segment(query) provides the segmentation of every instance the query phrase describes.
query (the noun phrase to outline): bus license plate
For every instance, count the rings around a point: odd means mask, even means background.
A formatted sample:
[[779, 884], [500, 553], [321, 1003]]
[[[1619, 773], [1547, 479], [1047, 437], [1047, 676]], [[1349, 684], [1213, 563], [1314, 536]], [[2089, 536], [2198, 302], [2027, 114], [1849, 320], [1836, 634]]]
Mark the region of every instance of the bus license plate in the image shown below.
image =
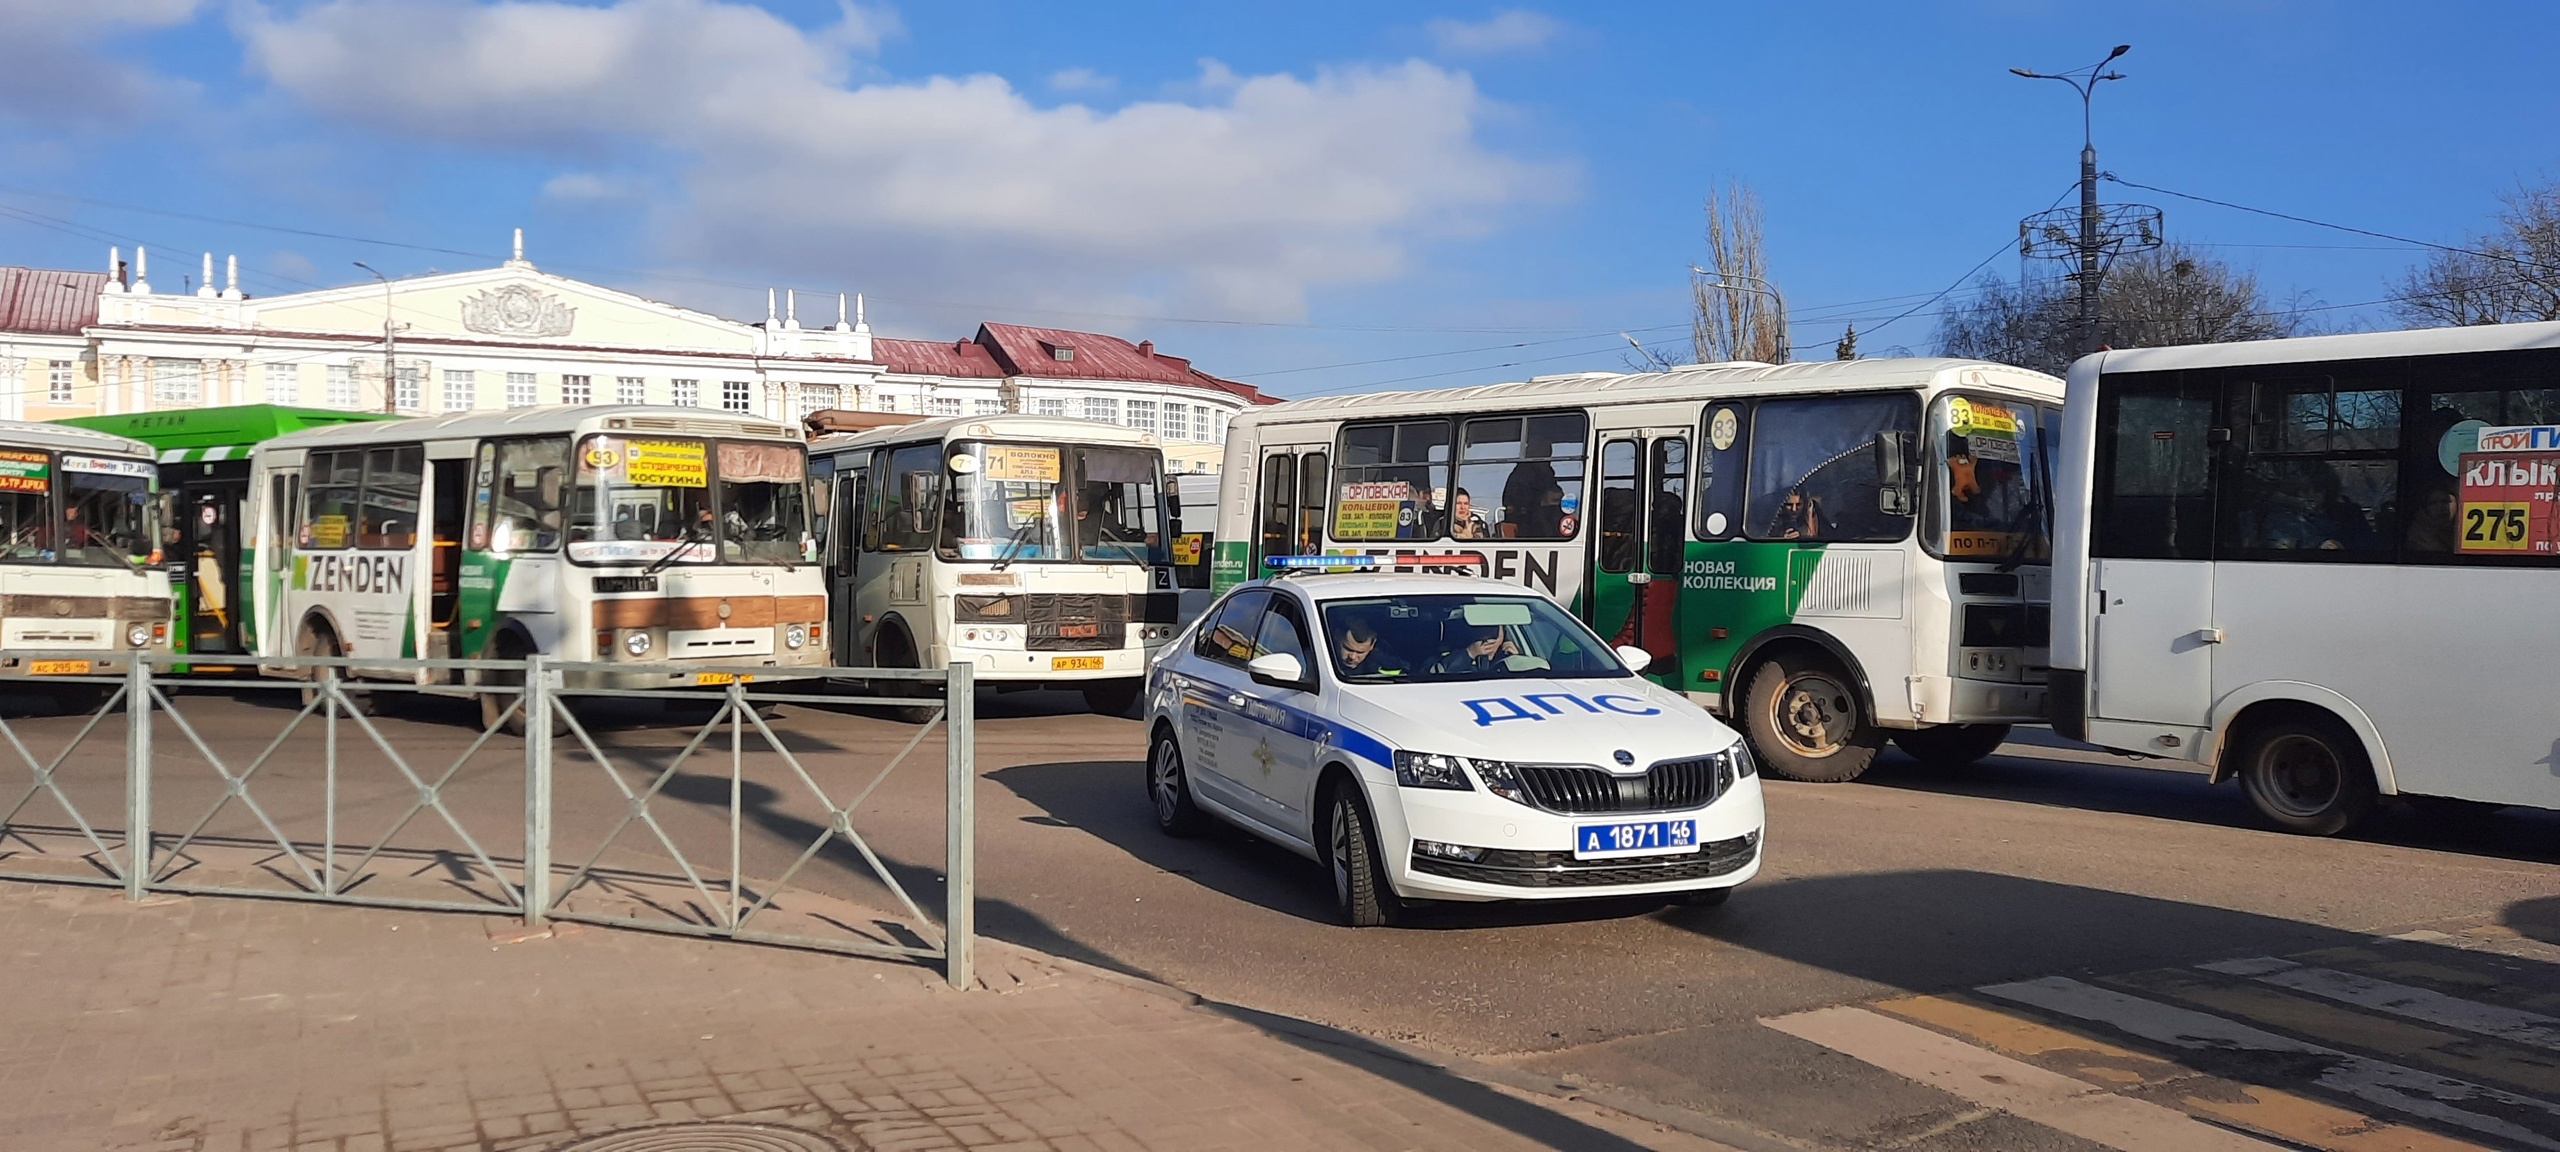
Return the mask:
[[734, 673], [720, 672], [696, 672], [693, 682], [697, 685], [721, 685], [739, 682], [752, 682], [753, 678], [752, 674], [742, 676]]
[[92, 661], [82, 660], [41, 660], [31, 661], [28, 667], [31, 673], [37, 675], [69, 675], [86, 674], [92, 671]]
[[1580, 824], [1575, 826], [1574, 858], [1593, 859], [1681, 854], [1694, 852], [1698, 849], [1696, 820], [1669, 820], [1602, 824]]
[[1052, 671], [1097, 671], [1104, 669], [1104, 659], [1099, 656], [1057, 656], [1052, 658]]

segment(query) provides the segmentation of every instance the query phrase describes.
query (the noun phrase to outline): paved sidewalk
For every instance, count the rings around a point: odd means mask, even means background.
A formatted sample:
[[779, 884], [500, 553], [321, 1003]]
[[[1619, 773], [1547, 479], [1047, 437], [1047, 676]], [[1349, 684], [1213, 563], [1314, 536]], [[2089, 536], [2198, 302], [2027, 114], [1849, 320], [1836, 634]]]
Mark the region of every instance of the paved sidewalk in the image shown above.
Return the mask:
[[[986, 987], [961, 994], [921, 967], [602, 929], [571, 929], [526, 940], [514, 921], [235, 899], [155, 898], [136, 908], [107, 890], [0, 882], [0, 1149], [266, 1150], [552, 1149], [632, 1126], [712, 1119], [756, 1122], [820, 1135], [850, 1149], [1698, 1149], [1714, 1144], [1585, 1104], [1517, 1094], [1225, 1013], [995, 945], [980, 953]], [[682, 1149], [800, 1147], [768, 1141], [713, 1143], [707, 1130]]]

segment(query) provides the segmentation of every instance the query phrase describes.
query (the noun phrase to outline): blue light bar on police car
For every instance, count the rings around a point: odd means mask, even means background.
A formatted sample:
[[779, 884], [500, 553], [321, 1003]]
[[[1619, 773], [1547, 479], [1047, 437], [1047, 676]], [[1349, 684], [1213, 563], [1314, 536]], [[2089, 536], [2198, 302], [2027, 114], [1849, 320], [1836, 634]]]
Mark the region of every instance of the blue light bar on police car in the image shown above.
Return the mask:
[[1468, 566], [1481, 565], [1485, 562], [1482, 556], [1471, 554], [1392, 554], [1386, 555], [1335, 554], [1331, 555], [1303, 555], [1269, 556], [1263, 560], [1265, 567], [1288, 570], [1310, 569], [1325, 570], [1370, 570], [1391, 567], [1444, 566]]

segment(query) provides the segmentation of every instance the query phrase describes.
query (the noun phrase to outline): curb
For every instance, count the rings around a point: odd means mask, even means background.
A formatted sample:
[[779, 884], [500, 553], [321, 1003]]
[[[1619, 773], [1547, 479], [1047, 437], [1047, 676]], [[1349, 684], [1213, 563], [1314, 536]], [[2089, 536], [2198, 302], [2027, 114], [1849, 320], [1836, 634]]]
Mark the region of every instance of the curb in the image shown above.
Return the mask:
[[1690, 1109], [1655, 1102], [1615, 1089], [1564, 1084], [1551, 1077], [1371, 1036], [1301, 1018], [1211, 999], [1153, 978], [1136, 975], [982, 936], [977, 943], [1056, 966], [1077, 974], [1308, 1043], [1449, 1075], [1494, 1089], [1504, 1089], [1557, 1101], [1592, 1105], [1746, 1152], [1819, 1152], [1824, 1146], [1805, 1143], [1771, 1132]]

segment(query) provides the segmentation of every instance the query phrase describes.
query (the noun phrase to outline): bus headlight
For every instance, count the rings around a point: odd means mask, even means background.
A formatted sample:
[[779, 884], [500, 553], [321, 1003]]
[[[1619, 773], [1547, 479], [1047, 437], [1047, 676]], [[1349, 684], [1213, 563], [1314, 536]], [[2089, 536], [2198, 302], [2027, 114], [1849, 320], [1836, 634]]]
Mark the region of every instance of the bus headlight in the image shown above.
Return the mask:
[[647, 631], [634, 631], [625, 637], [622, 646], [629, 655], [635, 658], [646, 656], [652, 647], [652, 639]]
[[803, 648], [809, 639], [807, 626], [798, 622], [785, 626], [783, 639], [787, 648], [795, 650]]
[[127, 636], [129, 646], [136, 648], [148, 647], [153, 637], [153, 630], [149, 624], [139, 622], [129, 625]]

